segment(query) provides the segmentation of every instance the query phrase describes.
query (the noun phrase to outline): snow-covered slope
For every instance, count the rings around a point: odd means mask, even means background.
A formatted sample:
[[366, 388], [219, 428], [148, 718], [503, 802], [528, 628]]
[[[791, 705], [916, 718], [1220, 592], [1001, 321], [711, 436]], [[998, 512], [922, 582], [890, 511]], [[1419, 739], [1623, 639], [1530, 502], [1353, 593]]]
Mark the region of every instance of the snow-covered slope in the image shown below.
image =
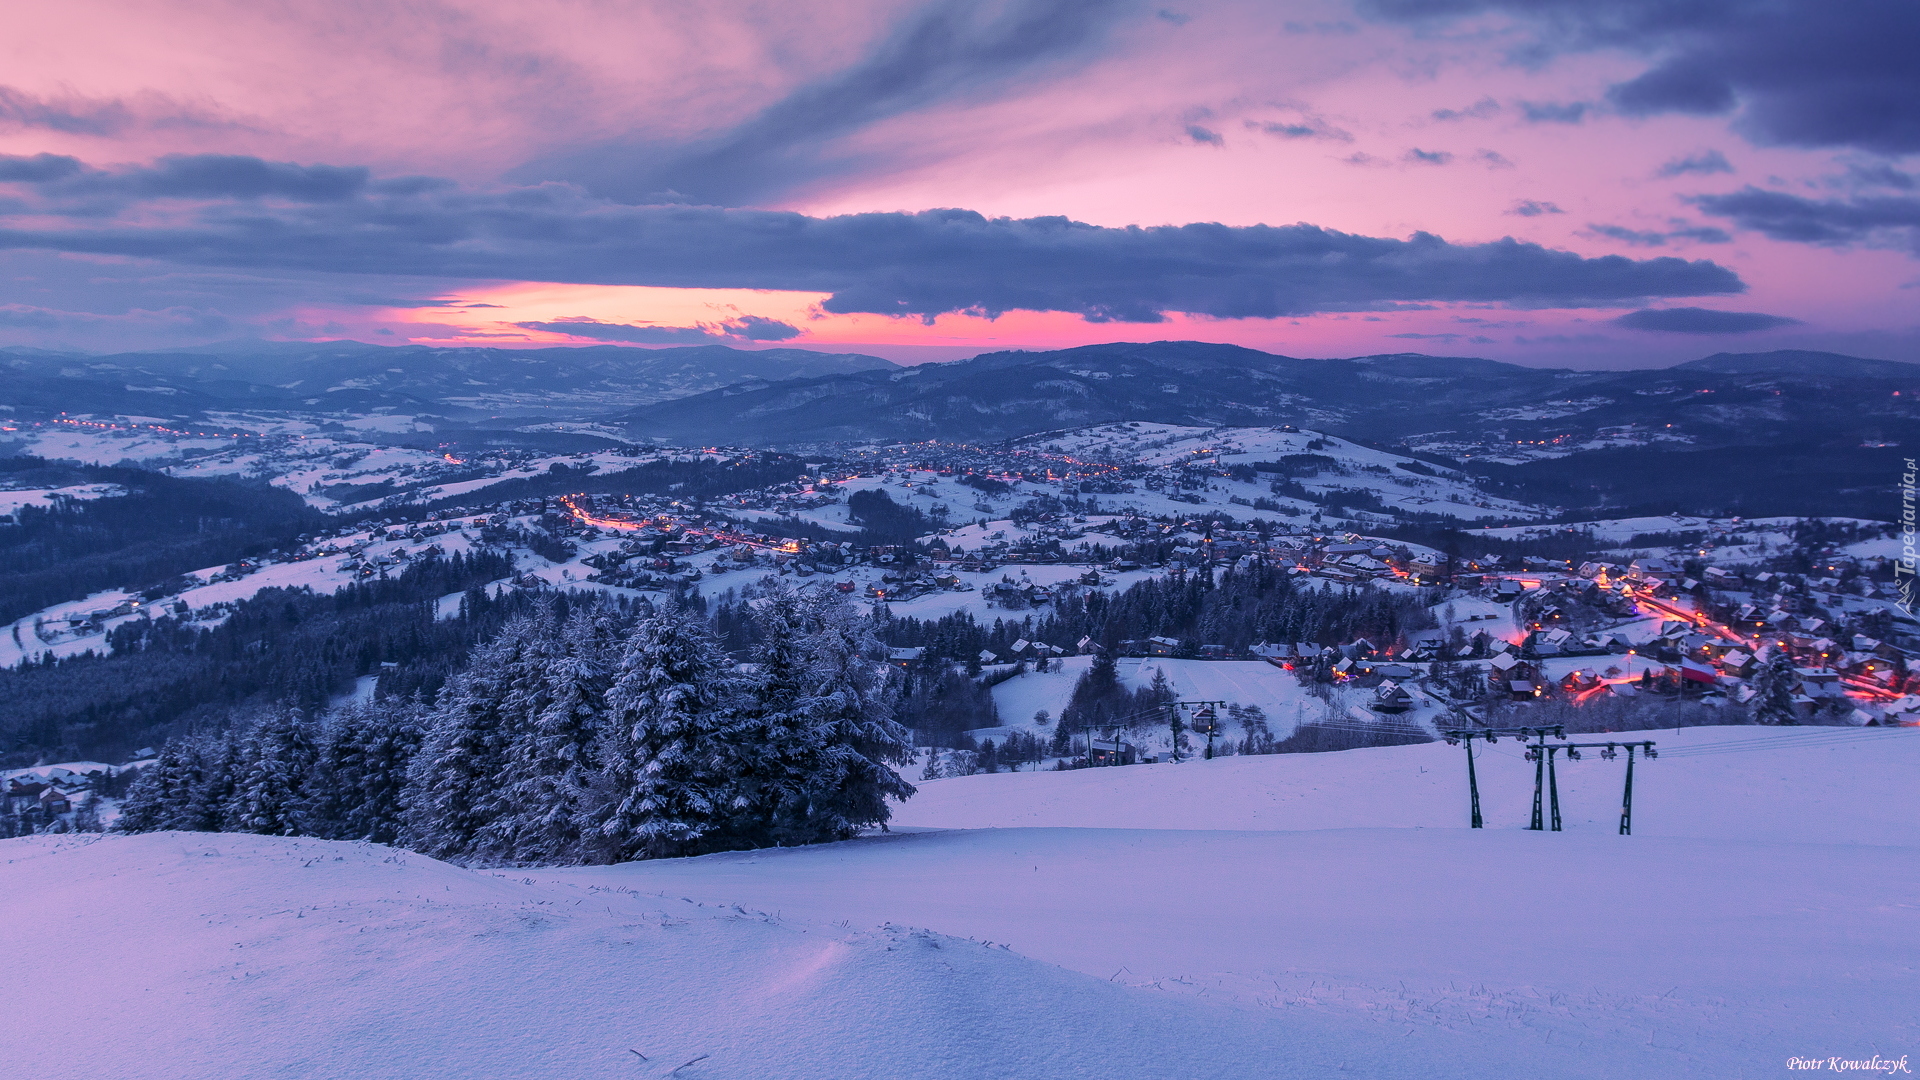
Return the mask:
[[1900, 1057], [1914, 1045], [1920, 861], [1914, 858], [1920, 730], [1742, 729], [1649, 732], [1665, 753], [1638, 768], [1635, 836], [1613, 835], [1621, 761], [1563, 766], [1564, 834], [1522, 830], [1531, 769], [1503, 741], [1481, 760], [1490, 828], [1464, 830], [1463, 751], [1442, 745], [1046, 774], [980, 776], [928, 783], [900, 819], [938, 828], [815, 847], [568, 870], [472, 872], [386, 848], [305, 840], [180, 833], [0, 840], [0, 919], [18, 978], [0, 981], [0, 1052], [42, 1077], [598, 1078], [1025, 1077], [1757, 1078], [1780, 1075], [1790, 1057]]
[[[1058, 773], [986, 775], [924, 783], [899, 820], [945, 829], [826, 847], [561, 872], [563, 879], [777, 907], [788, 915], [869, 925], [886, 919], [1010, 943], [1016, 951], [1093, 975], [1283, 1017], [1314, 1050], [1312, 1074], [1411, 1077], [1768, 1077], [1783, 1073], [1788, 1058], [1902, 1056], [1920, 1033], [1908, 1005], [1920, 987], [1910, 944], [1920, 938], [1920, 861], [1914, 858], [1920, 731], [1723, 729], [1635, 733], [1660, 742], [1662, 757], [1636, 766], [1635, 836], [1615, 836], [1623, 762], [1588, 759], [1559, 771], [1568, 832], [1526, 832], [1532, 769], [1503, 741], [1479, 762], [1489, 828], [1467, 830], [1463, 750], [1441, 745]], [[1289, 1075], [1258, 1062], [1245, 1075]]]
[[[909, 826], [968, 829], [1043, 826], [1136, 829], [1287, 830], [1374, 828], [1430, 830], [1463, 827], [1468, 815], [1464, 748], [1439, 743], [1327, 753], [1231, 757], [1208, 761], [1049, 773], [985, 774], [919, 783], [919, 793], [896, 811], [895, 823]], [[1636, 764], [1633, 829], [1637, 837], [1682, 837], [1733, 842], [1920, 846], [1920, 794], [1909, 778], [1920, 773], [1920, 729], [1715, 727], [1572, 737], [1579, 742], [1654, 739], [1662, 756]], [[1559, 761], [1558, 782], [1567, 830], [1611, 834], [1617, 824], [1625, 763], [1589, 753], [1579, 762]], [[1504, 740], [1492, 746], [1476, 745], [1476, 766], [1488, 830], [1522, 828], [1529, 819], [1534, 771], [1516, 742]]]
[[332, 1080], [491, 1080], [662, 1077], [756, 1080], [763, 1078], [1044, 1077], [1139, 1078], [1240, 1077], [1251, 1060], [1298, 1071], [1323, 1050], [1299, 1044], [1281, 1017], [1178, 1000], [1066, 971], [990, 945], [896, 927], [848, 929], [589, 883], [540, 883], [526, 876], [468, 871], [385, 848], [306, 840], [164, 832], [136, 837], [43, 837], [0, 842], [0, 924], [8, 928], [8, 959], [24, 977], [0, 981], [0, 1054], [44, 1080], [308, 1077]]

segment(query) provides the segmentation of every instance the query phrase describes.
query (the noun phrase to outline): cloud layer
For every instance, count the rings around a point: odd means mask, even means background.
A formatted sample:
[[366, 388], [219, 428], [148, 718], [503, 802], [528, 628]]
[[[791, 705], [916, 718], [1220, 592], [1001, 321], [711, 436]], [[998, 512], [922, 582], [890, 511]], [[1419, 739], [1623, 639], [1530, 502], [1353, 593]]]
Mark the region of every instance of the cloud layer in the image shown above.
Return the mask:
[[632, 206], [594, 198], [566, 184], [475, 190], [428, 178], [370, 179], [365, 169], [275, 163], [235, 156], [196, 156], [118, 170], [92, 169], [70, 159], [0, 158], [0, 177], [12, 177], [22, 198], [0, 226], [0, 248], [130, 256], [221, 266], [659, 286], [793, 290], [828, 293], [824, 311], [932, 318], [945, 313], [1072, 312], [1090, 321], [1156, 322], [1172, 311], [1234, 320], [1460, 301], [1543, 307], [1619, 306], [1646, 298], [1731, 294], [1746, 287], [1732, 270], [1706, 260], [1591, 258], [1514, 240], [1459, 245], [1423, 232], [1404, 240], [1357, 235], [1310, 225], [1100, 227], [1060, 217], [994, 218], [959, 209], [812, 217], [796, 213], [687, 206]]
[[627, 324], [606, 322], [583, 316], [564, 317], [550, 321], [522, 321], [512, 324], [521, 328], [605, 341], [641, 344], [703, 344], [727, 340], [758, 341], [776, 341], [789, 340], [800, 335], [800, 329], [782, 321], [749, 315], [717, 324], [706, 324], [684, 327]]
[[1731, 0], [1365, 0], [1363, 7], [1377, 17], [1399, 21], [1444, 22], [1486, 13], [1501, 13], [1540, 25], [1544, 30], [1527, 51], [1532, 59], [1569, 49], [1622, 48], [1651, 58], [1651, 66], [1638, 76], [1610, 88], [1608, 102], [1627, 115], [1648, 116], [1666, 113], [1721, 115], [1741, 111], [1737, 127], [1757, 143], [1801, 147], [1850, 147], [1887, 154], [1920, 152], [1920, 65], [1914, 62], [1914, 42], [1920, 41], [1920, 5], [1907, 0], [1771, 0], [1759, 3]]

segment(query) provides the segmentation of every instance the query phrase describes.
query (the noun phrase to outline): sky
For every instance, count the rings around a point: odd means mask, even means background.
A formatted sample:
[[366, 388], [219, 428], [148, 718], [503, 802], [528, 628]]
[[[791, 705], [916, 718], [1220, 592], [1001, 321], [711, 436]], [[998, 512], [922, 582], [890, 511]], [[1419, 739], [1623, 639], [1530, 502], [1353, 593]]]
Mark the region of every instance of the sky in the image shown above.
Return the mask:
[[505, 346], [722, 344], [874, 353], [905, 363], [1121, 340], [1220, 340], [1300, 357], [1419, 352], [1578, 368], [1660, 366], [1716, 352], [1804, 348], [1920, 362], [1920, 7], [1909, 0], [986, 0], [674, 3], [549, 0], [287, 4], [214, 0], [72, 0], [13, 11], [0, 57], [0, 345], [103, 353], [250, 339]]

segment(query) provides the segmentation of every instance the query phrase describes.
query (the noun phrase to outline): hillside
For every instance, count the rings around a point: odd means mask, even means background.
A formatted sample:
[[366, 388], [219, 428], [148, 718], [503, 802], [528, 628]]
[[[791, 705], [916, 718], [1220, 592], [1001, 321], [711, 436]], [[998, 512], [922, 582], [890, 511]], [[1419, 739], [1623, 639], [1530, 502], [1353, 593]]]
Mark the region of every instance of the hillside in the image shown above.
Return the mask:
[[867, 372], [774, 382], [754, 381], [611, 417], [638, 437], [670, 442], [797, 443], [871, 439], [993, 441], [1123, 420], [1208, 427], [1295, 424], [1367, 439], [1424, 443], [1453, 457], [1528, 460], [1602, 446], [1644, 445], [1651, 439], [1714, 445], [1764, 443], [1785, 434], [1801, 442], [1913, 430], [1920, 366], [1815, 353], [1715, 356], [1664, 370], [1587, 372], [1524, 367], [1476, 358], [1403, 354], [1320, 360], [1290, 358], [1236, 346], [1198, 342], [1108, 343], [1050, 352], [1008, 352], [890, 372]]
[[1828, 352], [1800, 350], [1776, 350], [1765, 353], [1720, 353], [1678, 365], [1672, 370], [1744, 375], [1791, 375], [1813, 373], [1854, 378], [1910, 379], [1915, 376], [1915, 364], [1855, 357]]
[[9, 885], [0, 897], [13, 963], [59, 976], [60, 993], [47, 993], [44, 980], [13, 979], [0, 989], [0, 1051], [49, 1080], [280, 1076], [373, 1080], [575, 1080], [582, 1077], [783, 1078], [1017, 1077], [1166, 1078], [1242, 1076], [1247, 1054], [1303, 1068], [1310, 1059], [1278, 1017], [1208, 1007], [1105, 982], [973, 942], [904, 927], [844, 928], [617, 888], [535, 882], [529, 875], [470, 871], [377, 846], [257, 837], [167, 833], [133, 837], [45, 837], [0, 841]]
[[203, 349], [83, 356], [28, 350], [0, 350], [0, 367], [10, 371], [12, 384], [0, 403], [33, 408], [139, 411], [160, 416], [188, 415], [216, 407], [331, 412], [395, 407], [460, 416], [497, 410], [625, 407], [698, 393], [752, 379], [783, 379], [892, 368], [893, 363], [873, 356], [784, 348], [740, 350], [718, 345], [652, 349], [605, 346], [536, 349], [393, 347], [346, 342], [308, 343], [252, 342]]
[[1531, 770], [1504, 741], [1481, 758], [1489, 828], [1466, 830], [1462, 750], [1445, 744], [1061, 773], [985, 775], [924, 783], [892, 834], [830, 845], [576, 869], [468, 871], [383, 847], [296, 839], [182, 833], [0, 840], [9, 880], [0, 907], [22, 970], [59, 972], [59, 995], [32, 978], [0, 987], [0, 1049], [50, 1078], [286, 1075], [373, 1077], [1219, 1077], [1323, 1075], [1441, 1078], [1767, 1077], [1792, 1055], [1902, 1056], [1920, 1031], [1905, 1005], [1920, 985], [1909, 959], [1920, 874], [1911, 853], [1920, 734], [1911, 730], [1705, 728], [1645, 733], [1664, 753], [1637, 766], [1634, 836], [1614, 835], [1622, 762], [1562, 763], [1563, 834], [1522, 830]]
[[638, 436], [673, 441], [712, 439], [747, 443], [938, 438], [962, 441], [994, 441], [1058, 429], [1130, 420], [1201, 426], [1300, 423], [1323, 427], [1350, 424], [1389, 406], [1439, 418], [1479, 404], [1521, 404], [1565, 385], [1560, 373], [1476, 359], [1406, 355], [1334, 360], [1302, 360], [1235, 346], [1197, 342], [1109, 343], [1051, 352], [1007, 352], [890, 373], [870, 373], [734, 387], [678, 402], [675, 408], [643, 408], [617, 418]]

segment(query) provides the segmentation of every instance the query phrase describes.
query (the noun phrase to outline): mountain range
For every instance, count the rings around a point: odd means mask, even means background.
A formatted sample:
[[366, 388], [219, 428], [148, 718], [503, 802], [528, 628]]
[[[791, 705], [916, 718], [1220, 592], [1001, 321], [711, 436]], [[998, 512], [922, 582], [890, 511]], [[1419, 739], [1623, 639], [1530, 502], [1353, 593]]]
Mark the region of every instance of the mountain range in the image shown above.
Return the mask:
[[1915, 420], [1920, 365], [1803, 351], [1716, 355], [1663, 369], [1600, 372], [1526, 367], [1479, 358], [1397, 354], [1305, 360], [1222, 343], [1174, 342], [1100, 344], [1047, 352], [1008, 351], [906, 368], [878, 357], [782, 348], [747, 351], [716, 345], [655, 349], [602, 346], [542, 349], [391, 347], [353, 343], [235, 343], [208, 348], [92, 356], [21, 349], [0, 350], [0, 404], [18, 413], [96, 411], [191, 417], [216, 408], [357, 414], [392, 409], [459, 422], [591, 420], [656, 443], [756, 445], [928, 439], [993, 442], [1095, 423], [1135, 420], [1214, 426], [1295, 423], [1392, 444], [1451, 435], [1454, 442], [1566, 443], [1607, 430], [1633, 427], [1709, 444], [1742, 441], [1761, 431], [1800, 438], [1838, 431], [1858, 441], [1901, 441]]
[[1096, 345], [1051, 352], [1001, 352], [952, 363], [771, 381], [755, 380], [611, 416], [636, 436], [660, 441], [783, 444], [874, 439], [996, 441], [1047, 431], [1128, 419], [1219, 427], [1292, 423], [1395, 444], [1419, 435], [1454, 435], [1457, 441], [1527, 442], [1593, 435], [1603, 429], [1633, 426], [1711, 443], [1743, 439], [1756, 430], [1817, 432], [1842, 427], [1854, 438], [1884, 437], [1915, 422], [1920, 365], [1816, 353], [1720, 354], [1667, 369], [1589, 372], [1524, 367], [1477, 358], [1397, 354], [1340, 359], [1297, 359], [1234, 346], [1192, 342]]
[[1567, 506], [1674, 506], [1678, 508], [1793, 506], [1796, 513], [1886, 514], [1884, 491], [1920, 438], [1920, 365], [1818, 352], [1722, 353], [1663, 369], [1599, 372], [1536, 368], [1471, 357], [1388, 354], [1338, 359], [1302, 359], [1226, 344], [1174, 341], [987, 353], [967, 360], [905, 368], [875, 356], [782, 348], [748, 351], [713, 345], [649, 350], [612, 346], [542, 349], [387, 347], [350, 343], [239, 343], [198, 349], [94, 356], [0, 349], [0, 408], [23, 420], [63, 412], [199, 418], [210, 412], [248, 410], [338, 415], [386, 411], [415, 415], [445, 438], [563, 438], [545, 426], [563, 422], [654, 444], [809, 448], [877, 441], [998, 442], [1109, 422], [1135, 420], [1209, 427], [1294, 424], [1482, 470], [1520, 496]]
[[93, 356], [22, 349], [0, 350], [0, 369], [8, 373], [7, 387], [0, 388], [0, 405], [78, 411], [139, 412], [166, 417], [210, 408], [345, 412], [399, 409], [468, 417], [503, 413], [602, 412], [686, 396], [750, 380], [776, 380], [898, 368], [892, 362], [873, 356], [781, 348], [738, 350], [718, 345], [657, 349], [600, 346], [529, 349], [369, 345], [353, 342], [299, 343], [239, 342], [214, 347]]

